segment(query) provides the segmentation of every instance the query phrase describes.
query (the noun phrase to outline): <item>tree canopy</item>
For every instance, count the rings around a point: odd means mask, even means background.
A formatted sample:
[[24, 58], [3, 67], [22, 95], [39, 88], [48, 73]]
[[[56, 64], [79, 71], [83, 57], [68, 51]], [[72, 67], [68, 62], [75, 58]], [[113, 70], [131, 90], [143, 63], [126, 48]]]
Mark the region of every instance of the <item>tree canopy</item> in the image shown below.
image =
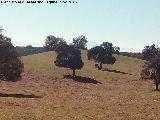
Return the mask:
[[160, 54], [156, 55], [153, 59], [152, 57], [149, 61], [146, 61], [145, 65], [143, 67], [141, 74], [141, 78], [144, 79], [153, 79], [154, 81], [155, 87], [156, 85], [156, 90], [158, 90], [158, 87], [160, 83]]
[[44, 47], [46, 51], [55, 50], [57, 46], [61, 45], [62, 44], [66, 44], [66, 43], [65, 39], [53, 36], [54, 35], [50, 35], [48, 36], [47, 36], [45, 40], [45, 44]]
[[0, 77], [1, 79], [5, 79], [9, 81], [12, 80], [10, 81], [15, 81], [21, 78], [21, 74], [23, 71], [23, 64], [18, 56], [18, 55], [15, 48], [14, 47], [11, 42], [11, 39], [7, 37], [2, 34], [2, 28], [0, 31]]
[[57, 54], [56, 61], [54, 61], [54, 62], [56, 66], [69, 68], [73, 70], [73, 76], [75, 76], [75, 71], [76, 69], [80, 69], [82, 68], [84, 64], [81, 58], [81, 54], [80, 50], [75, 48], [75, 47], [71, 45], [64, 44], [62, 45], [57, 47], [56, 50], [55, 50]]
[[114, 53], [119, 55], [120, 53], [120, 47], [116, 46], [112, 47], [114, 48]]
[[108, 42], [103, 42], [100, 46], [104, 48], [107, 53], [107, 54], [111, 54], [112, 55], [114, 51], [113, 44]]
[[86, 37], [83, 35], [80, 36], [75, 38], [73, 38], [73, 40], [72, 44], [75, 48], [80, 49], [87, 49], [86, 44], [88, 42]]
[[92, 60], [93, 59], [94, 61], [99, 63], [99, 66], [95, 66], [100, 70], [102, 69], [102, 64], [114, 64], [116, 60], [115, 57], [112, 56], [113, 50], [112, 44], [107, 42], [101, 45], [102, 46], [97, 46], [92, 48], [89, 50], [88, 51], [88, 55], [87, 53], [88, 59], [88, 60]]
[[148, 61], [149, 60], [155, 57], [160, 51], [159, 47], [154, 44], [150, 46], [145, 46], [142, 52], [142, 57], [143, 59]]

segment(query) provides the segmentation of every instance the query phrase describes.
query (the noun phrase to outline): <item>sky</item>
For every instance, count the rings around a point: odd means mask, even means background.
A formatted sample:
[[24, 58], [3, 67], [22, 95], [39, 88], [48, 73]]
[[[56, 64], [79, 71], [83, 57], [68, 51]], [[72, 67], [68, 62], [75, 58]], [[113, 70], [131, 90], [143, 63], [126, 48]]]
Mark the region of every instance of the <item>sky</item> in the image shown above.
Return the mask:
[[88, 42], [87, 46], [90, 48], [94, 46], [99, 45], [103, 42], [111, 42], [115, 46], [119, 46], [122, 51], [139, 51], [143, 49], [147, 45], [155, 44], [160, 46], [160, 0], [74, 0], [78, 3], [60, 3], [60, 0], [56, 0], [59, 2], [58, 3], [50, 4], [44, 0], [42, 4], [27, 4], [26, 1], [22, 4], [10, 3], [4, 3], [4, 0], [0, 0], [0, 25], [5, 29], [4, 34], [11, 38], [14, 45], [25, 45], [42, 46], [44, 45], [44, 41], [47, 35], [53, 35], [59, 37], [63, 37], [70, 44], [74, 38], [81, 35], [86, 35]]

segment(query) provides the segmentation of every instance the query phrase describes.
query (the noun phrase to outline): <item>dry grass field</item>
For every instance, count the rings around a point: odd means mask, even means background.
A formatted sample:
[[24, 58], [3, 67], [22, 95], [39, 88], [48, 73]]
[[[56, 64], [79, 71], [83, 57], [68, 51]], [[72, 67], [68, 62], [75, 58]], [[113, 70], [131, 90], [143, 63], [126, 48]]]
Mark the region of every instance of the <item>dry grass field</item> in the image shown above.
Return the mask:
[[25, 67], [22, 80], [17, 82], [9, 82], [1, 81], [0, 86], [0, 119], [3, 120], [142, 120], [140, 119], [149, 120], [160, 120], [160, 93], [154, 90], [154, 86], [152, 81], [146, 80], [139, 80], [141, 68], [143, 64], [143, 61], [136, 59], [115, 55], [117, 62], [113, 65], [104, 65], [102, 71], [97, 70], [94, 66], [94, 61], [88, 61], [86, 57], [86, 52], [82, 50], [82, 57], [85, 64], [82, 70], [77, 70], [76, 73], [78, 77], [76, 78], [69, 76], [73, 72], [69, 69], [56, 67], [53, 62], [56, 56], [54, 52], [49, 52], [38, 54], [22, 57]]

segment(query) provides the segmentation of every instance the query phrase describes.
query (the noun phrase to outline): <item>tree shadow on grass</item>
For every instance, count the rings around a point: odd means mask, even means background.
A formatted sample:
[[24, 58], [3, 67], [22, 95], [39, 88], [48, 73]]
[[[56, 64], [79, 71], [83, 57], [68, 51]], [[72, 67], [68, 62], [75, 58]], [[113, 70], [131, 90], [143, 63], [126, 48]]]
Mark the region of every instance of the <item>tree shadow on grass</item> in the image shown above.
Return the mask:
[[71, 79], [75, 81], [84, 83], [88, 83], [99, 84], [97, 83], [101, 84], [102, 84], [102, 83], [94, 79], [86, 77], [79, 76], [65, 75], [64, 74], [64, 78]]
[[0, 97], [8, 97], [21, 98], [41, 98], [41, 96], [30, 95], [18, 94], [12, 94], [4, 93], [0, 93]]
[[124, 74], [132, 75], [134, 75], [129, 73], [118, 71], [120, 70], [112, 70], [105, 68], [107, 69], [103, 69], [102, 71], [106, 71], [111, 72]]

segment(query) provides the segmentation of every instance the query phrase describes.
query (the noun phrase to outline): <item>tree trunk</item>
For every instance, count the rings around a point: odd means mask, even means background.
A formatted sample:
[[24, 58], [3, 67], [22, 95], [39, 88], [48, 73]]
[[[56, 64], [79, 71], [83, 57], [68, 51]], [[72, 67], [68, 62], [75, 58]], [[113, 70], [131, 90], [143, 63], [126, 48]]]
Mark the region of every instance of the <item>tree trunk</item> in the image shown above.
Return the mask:
[[75, 76], [75, 69], [73, 69], [73, 76]]
[[98, 69], [98, 70], [102, 70], [102, 63], [100, 63]]
[[155, 85], [156, 89], [156, 90], [160, 90], [158, 88], [158, 84]]
[[159, 78], [160, 80], [159, 75], [156, 69], [154, 72], [155, 76], [155, 78], [154, 76], [156, 90], [160, 90], [158, 89], [159, 83]]

